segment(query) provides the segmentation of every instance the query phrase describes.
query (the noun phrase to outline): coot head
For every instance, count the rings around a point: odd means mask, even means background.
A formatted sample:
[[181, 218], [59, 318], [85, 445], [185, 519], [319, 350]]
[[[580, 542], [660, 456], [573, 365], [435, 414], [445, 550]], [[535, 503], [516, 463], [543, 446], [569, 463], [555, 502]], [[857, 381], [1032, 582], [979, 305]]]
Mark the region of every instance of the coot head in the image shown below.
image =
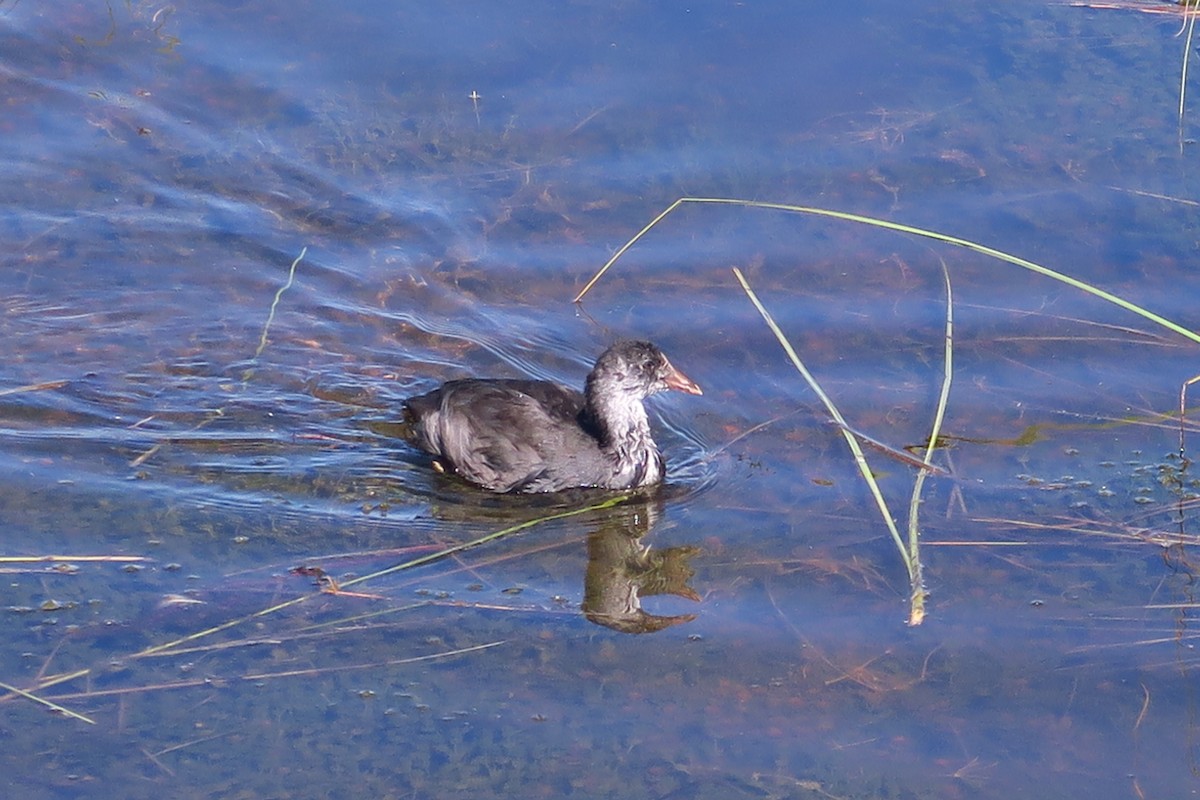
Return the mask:
[[607, 395], [619, 394], [638, 400], [669, 389], [696, 395], [702, 395], [701, 388], [672, 365], [660, 349], [652, 343], [643, 341], [620, 341], [611, 346], [600, 356], [587, 380], [589, 395], [596, 391]]

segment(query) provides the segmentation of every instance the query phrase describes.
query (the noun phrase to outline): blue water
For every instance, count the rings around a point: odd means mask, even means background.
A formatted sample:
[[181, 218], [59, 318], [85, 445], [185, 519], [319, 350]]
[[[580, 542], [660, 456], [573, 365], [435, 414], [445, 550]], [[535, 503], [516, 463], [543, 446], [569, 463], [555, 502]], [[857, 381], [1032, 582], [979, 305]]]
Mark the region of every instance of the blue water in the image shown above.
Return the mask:
[[[969, 250], [830, 217], [687, 203], [658, 224], [575, 306], [569, 301], [616, 250], [679, 197], [730, 197], [846, 211], [971, 239], [1085, 280], [1191, 329], [1197, 326], [1195, 112], [1176, 119], [1183, 45], [1174, 8], [1093, 9], [1035, 3], [929, 3], [455, 4], [0, 4], [0, 229], [7, 244], [0, 256], [0, 555], [61, 559], [5, 563], [0, 680], [42, 698], [5, 697], [0, 755], [6, 796], [59, 797], [879, 797], [1180, 797], [1195, 793], [1192, 476], [1178, 467], [1178, 387], [1196, 373], [1193, 342], [1104, 301]], [[493, 498], [436, 475], [395, 433], [401, 398], [463, 375], [530, 376], [579, 385], [595, 355], [617, 336], [652, 338], [706, 393], [651, 402], [671, 482], [655, 500], [588, 509], [599, 497]], [[940, 460], [956, 477], [930, 477], [921, 511], [929, 616], [921, 628], [906, 627], [906, 571], [838, 431], [731, 276], [740, 267], [852, 427], [896, 450], [924, 441], [941, 381], [946, 313], [941, 261], [953, 279], [955, 371]], [[589, 623], [579, 608], [601, 579], [635, 563], [656, 563], [663, 581], [642, 586], [642, 610], [677, 624], [637, 636]], [[868, 446], [866, 454], [895, 515], [903, 521], [913, 468]], [[322, 595], [296, 567], [319, 568], [345, 591]], [[484, 544], [391, 571], [512, 527]], [[604, 541], [632, 561], [601, 562]]]

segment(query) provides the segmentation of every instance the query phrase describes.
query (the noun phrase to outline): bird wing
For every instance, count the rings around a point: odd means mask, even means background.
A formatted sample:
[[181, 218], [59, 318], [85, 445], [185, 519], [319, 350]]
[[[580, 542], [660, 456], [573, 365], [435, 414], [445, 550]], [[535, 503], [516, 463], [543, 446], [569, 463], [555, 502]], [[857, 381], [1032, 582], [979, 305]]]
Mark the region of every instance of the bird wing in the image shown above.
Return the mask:
[[422, 418], [422, 447], [446, 461], [464, 478], [496, 491], [528, 491], [544, 480], [548, 454], [570, 452], [566, 438], [585, 435], [577, 427], [576, 419], [582, 403], [577, 394], [550, 384], [528, 381], [465, 381], [446, 385], [440, 391], [438, 408]]

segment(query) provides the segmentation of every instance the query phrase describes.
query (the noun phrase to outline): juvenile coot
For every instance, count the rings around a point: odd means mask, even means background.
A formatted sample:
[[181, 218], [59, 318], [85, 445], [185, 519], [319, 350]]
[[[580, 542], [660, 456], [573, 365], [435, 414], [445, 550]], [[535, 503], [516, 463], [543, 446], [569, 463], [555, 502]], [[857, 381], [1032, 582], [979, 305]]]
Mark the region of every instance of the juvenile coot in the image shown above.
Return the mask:
[[577, 487], [625, 489], [659, 483], [664, 477], [664, 462], [652, 438], [643, 398], [670, 388], [700, 396], [702, 389], [674, 367], [655, 345], [635, 340], [615, 343], [600, 356], [587, 378], [584, 394], [546, 381], [465, 379], [447, 382], [434, 391], [406, 400], [403, 412], [416, 445], [434, 456], [434, 466], [441, 471], [451, 471], [480, 486], [496, 492], [552, 492]]

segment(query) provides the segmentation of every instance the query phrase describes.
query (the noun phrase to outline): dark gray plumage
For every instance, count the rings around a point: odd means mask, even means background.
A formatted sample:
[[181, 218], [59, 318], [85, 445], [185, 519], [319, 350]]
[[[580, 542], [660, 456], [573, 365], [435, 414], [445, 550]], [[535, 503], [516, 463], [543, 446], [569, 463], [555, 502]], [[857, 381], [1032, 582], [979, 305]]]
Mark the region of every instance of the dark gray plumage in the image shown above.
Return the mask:
[[670, 388], [699, 396], [701, 388], [672, 366], [663, 353], [650, 342], [624, 341], [614, 344], [599, 357], [581, 393], [546, 381], [470, 379], [451, 381], [429, 393], [408, 399], [403, 408], [415, 445], [434, 456], [434, 468], [457, 473], [469, 481], [496, 492], [551, 492], [580, 487], [627, 489], [662, 482], [664, 463], [652, 437], [642, 399]]

